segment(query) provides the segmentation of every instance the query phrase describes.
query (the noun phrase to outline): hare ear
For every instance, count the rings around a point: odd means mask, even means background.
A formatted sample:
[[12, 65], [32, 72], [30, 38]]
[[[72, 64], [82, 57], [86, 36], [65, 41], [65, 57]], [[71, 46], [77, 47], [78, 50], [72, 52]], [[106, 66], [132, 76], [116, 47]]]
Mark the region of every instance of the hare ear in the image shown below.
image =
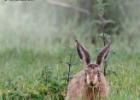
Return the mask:
[[90, 57], [88, 52], [76, 39], [76, 47], [78, 54], [81, 60], [82, 59], [83, 60], [85, 65], [89, 64], [90, 62]]
[[101, 65], [104, 60], [104, 58], [105, 60], [109, 52], [111, 44], [111, 42], [110, 42], [102, 49], [101, 50], [98, 55], [97, 58], [96, 63], [99, 65]]

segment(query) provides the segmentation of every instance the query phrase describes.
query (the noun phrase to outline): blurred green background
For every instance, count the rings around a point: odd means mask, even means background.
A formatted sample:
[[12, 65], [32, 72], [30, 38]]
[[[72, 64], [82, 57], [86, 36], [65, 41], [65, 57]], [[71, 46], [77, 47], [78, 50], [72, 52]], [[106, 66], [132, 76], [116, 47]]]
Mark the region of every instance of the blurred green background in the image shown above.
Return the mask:
[[[107, 60], [107, 79], [109, 83], [110, 87], [110, 94], [108, 100], [140, 100], [140, 44], [139, 46], [140, 39], [140, 33], [139, 35], [140, 27], [140, 0], [40, 0], [22, 1], [6, 0], [8, 1], [1, 0], [0, 3], [0, 100], [63, 100], [66, 94], [68, 74], [69, 73], [71, 78], [76, 72], [82, 69], [82, 64], [76, 53], [74, 44], [74, 40], [77, 39], [88, 48], [93, 60], [95, 60], [97, 54], [104, 44], [105, 40], [112, 40], [112, 48], [109, 56]], [[68, 68], [69, 62], [71, 65], [71, 73], [68, 72]]]

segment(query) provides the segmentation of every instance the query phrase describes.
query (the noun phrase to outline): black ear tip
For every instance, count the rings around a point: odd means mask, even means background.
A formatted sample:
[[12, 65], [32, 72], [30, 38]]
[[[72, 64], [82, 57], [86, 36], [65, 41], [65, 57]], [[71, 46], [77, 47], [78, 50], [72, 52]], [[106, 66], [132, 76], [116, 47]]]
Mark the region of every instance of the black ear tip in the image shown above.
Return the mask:
[[77, 39], [74, 41], [77, 43], [79, 43]]
[[78, 40], [75, 40], [75, 45], [77, 46], [81, 45], [80, 44]]

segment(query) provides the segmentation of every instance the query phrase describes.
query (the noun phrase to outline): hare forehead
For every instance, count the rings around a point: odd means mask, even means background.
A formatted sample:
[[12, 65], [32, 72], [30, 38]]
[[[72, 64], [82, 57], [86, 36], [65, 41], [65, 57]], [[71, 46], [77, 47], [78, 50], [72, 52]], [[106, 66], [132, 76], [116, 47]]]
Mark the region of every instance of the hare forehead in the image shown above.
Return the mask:
[[98, 67], [100, 65], [93, 63], [89, 64], [88, 65], [88, 66], [93, 67]]
[[95, 67], [91, 68], [87, 68], [87, 71], [93, 73], [93, 72], [97, 72], [101, 70], [99, 69], [101, 68]]

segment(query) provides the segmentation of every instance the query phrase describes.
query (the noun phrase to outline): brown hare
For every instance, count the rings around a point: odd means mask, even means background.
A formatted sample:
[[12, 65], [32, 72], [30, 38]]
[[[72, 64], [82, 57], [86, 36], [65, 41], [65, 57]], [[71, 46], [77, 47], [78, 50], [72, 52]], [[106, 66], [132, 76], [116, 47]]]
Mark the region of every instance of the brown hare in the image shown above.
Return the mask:
[[109, 88], [106, 80], [104, 75], [103, 74], [101, 70], [101, 66], [103, 63], [105, 58], [107, 57], [111, 43], [108, 43], [99, 53], [97, 57], [96, 62], [95, 64], [91, 63], [89, 54], [85, 48], [76, 40], [76, 46], [79, 57], [83, 60], [84, 66], [84, 70], [81, 71], [77, 73], [69, 83], [67, 92], [67, 96], [66, 96], [65, 100], [105, 100], [108, 94]]

